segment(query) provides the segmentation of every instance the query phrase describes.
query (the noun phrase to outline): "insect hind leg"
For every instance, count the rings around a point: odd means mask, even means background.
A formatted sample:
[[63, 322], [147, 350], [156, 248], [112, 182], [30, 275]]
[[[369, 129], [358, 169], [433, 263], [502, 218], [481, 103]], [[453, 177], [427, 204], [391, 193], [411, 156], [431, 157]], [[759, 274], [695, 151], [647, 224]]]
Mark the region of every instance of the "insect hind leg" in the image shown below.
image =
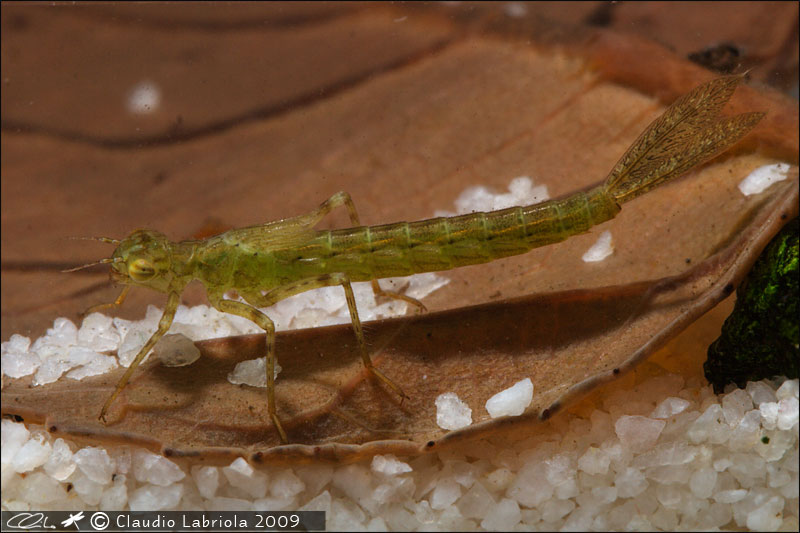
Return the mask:
[[369, 372], [382, 381], [399, 395], [403, 399], [407, 399], [408, 397], [399, 386], [374, 366], [367, 350], [360, 319], [358, 315], [355, 298], [349, 278], [344, 274], [338, 273], [330, 275], [333, 280], [338, 280], [338, 282], [344, 289], [348, 307], [350, 313], [352, 325], [358, 341], [362, 359], [364, 366]]
[[341, 285], [344, 290], [353, 328], [356, 335], [363, 364], [369, 372], [382, 381], [404, 399], [408, 397], [399, 386], [377, 369], [373, 365], [367, 349], [362, 326], [358, 313], [355, 299], [351, 284], [347, 275], [343, 273], [332, 273], [304, 279], [276, 288], [263, 295], [256, 292], [250, 292], [242, 294], [248, 302], [259, 307], [267, 307], [283, 299], [296, 294], [317, 288], [326, 286]]
[[357, 226], [361, 225], [355, 206], [349, 193], [343, 191], [339, 191], [331, 196], [325, 201], [314, 211], [308, 214], [311, 225], [315, 225], [334, 209], [338, 207], [346, 206], [351, 223]]
[[383, 299], [395, 299], [407, 302], [408, 303], [415, 307], [415, 312], [418, 314], [427, 311], [426, 306], [420, 301], [412, 297], [393, 291], [388, 291], [381, 288], [377, 280], [372, 280], [371, 283], [376, 300]]
[[361, 357], [366, 370], [383, 382], [404, 399], [409, 398], [399, 386], [374, 366], [367, 350], [363, 329], [357, 310], [355, 298], [349, 278], [344, 273], [332, 273], [303, 279], [277, 287], [265, 294], [255, 291], [243, 291], [242, 295], [248, 303], [222, 299], [209, 294], [209, 301], [219, 310], [247, 318], [262, 327], [267, 333], [267, 386], [269, 415], [281, 437], [282, 442], [286, 443], [288, 440], [276, 412], [274, 393], [275, 336], [274, 323], [255, 307], [268, 307], [281, 300], [306, 291], [326, 286], [341, 285], [344, 290], [353, 328], [358, 342]]

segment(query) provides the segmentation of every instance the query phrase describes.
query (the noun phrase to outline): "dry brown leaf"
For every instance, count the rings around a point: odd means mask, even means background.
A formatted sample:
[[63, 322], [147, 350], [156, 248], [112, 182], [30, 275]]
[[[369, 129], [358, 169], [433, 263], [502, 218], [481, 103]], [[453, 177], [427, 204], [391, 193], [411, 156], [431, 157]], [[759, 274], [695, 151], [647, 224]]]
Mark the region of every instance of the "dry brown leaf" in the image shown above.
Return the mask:
[[[461, 33], [446, 20], [412, 16], [402, 30], [407, 46], [387, 51], [382, 64], [356, 64], [302, 89], [341, 87], [344, 79], [358, 80], [317, 100], [300, 102], [277, 113], [249, 117], [218, 129], [202, 127], [236, 117], [243, 100], [263, 109], [300, 90], [288, 82], [259, 100], [258, 93], [245, 95], [223, 114], [199, 104], [186, 113], [199, 132], [172, 143], [168, 132], [155, 146], [111, 145], [90, 140], [118, 135], [113, 92], [90, 101], [99, 111], [89, 124], [63, 115], [56, 131], [3, 129], [3, 333], [41, 334], [57, 315], [75, 315], [90, 305], [113, 299], [115, 290], [95, 291], [103, 277], [55, 272], [109, 254], [107, 249], [63, 237], [104, 233], [118, 238], [138, 227], [153, 227], [175, 238], [189, 236], [210, 216], [230, 226], [245, 226], [306, 212], [341, 188], [351, 193], [366, 224], [425, 218], [449, 206], [467, 185], [483, 184], [503, 190], [511, 178], [525, 173], [548, 185], [552, 196], [570, 193], [601, 180], [636, 136], [662, 110], [650, 93], [669, 101], [709, 76], [654, 45], [602, 31], [567, 47], [535, 47], [520, 38]], [[206, 342], [202, 359], [189, 368], [144, 367], [121, 397], [130, 408], [117, 424], [104, 428], [95, 419], [118, 375], [28, 389], [26, 379], [10, 383], [3, 389], [3, 411], [72, 435], [137, 442], [172, 453], [224, 458], [240, 453], [262, 461], [324, 457], [355, 458], [382, 451], [398, 453], [437, 449], [452, 441], [528, 421], [639, 360], [721, 299], [739, 279], [786, 215], [797, 211], [797, 182], [775, 187], [759, 197], [743, 198], [735, 186], [749, 171], [774, 160], [753, 154], [731, 157], [730, 153], [686, 178], [627, 204], [617, 218], [585, 235], [517, 257], [448, 272], [451, 283], [424, 301], [433, 314], [367, 325], [367, 342], [382, 349], [375, 361], [412, 396], [402, 404], [378, 386], [365, 381], [349, 326], [280, 334], [277, 355], [284, 368], [277, 391], [279, 408], [295, 446], [271, 448], [278, 438], [266, 425], [265, 392], [226, 384], [228, 367], [259, 352], [259, 337]], [[742, 87], [731, 103], [730, 112], [765, 111], [769, 114], [742, 149], [754, 146], [797, 162], [797, 110], [789, 101]], [[535, 402], [522, 418], [489, 422], [482, 403], [497, 391], [529, 375], [535, 379]], [[450, 389], [469, 402], [478, 425], [447, 434], [435, 427], [434, 398]], [[395, 19], [380, 9], [325, 20], [320, 27], [334, 34], [352, 23], [371, 30]], [[613, 233], [617, 252], [601, 264], [584, 264], [579, 257], [606, 228]], [[120, 314], [140, 318], [145, 304], [162, 300], [139, 290]], [[112, 32], [83, 43], [90, 49], [103, 49]], [[161, 34], [151, 39], [153, 48], [163, 47], [174, 35]], [[147, 132], [160, 132], [170, 124], [160, 115]], [[281, 34], [287, 45], [303, 50], [303, 39]], [[184, 295], [187, 303], [203, 303], [202, 291]], [[343, 214], [332, 217], [331, 227], [346, 224]], [[73, 121], [82, 129], [60, 136]], [[37, 125], [36, 111], [25, 120]]]
[[[627, 370], [721, 300], [748, 269], [755, 255], [785, 219], [797, 213], [797, 181], [775, 187], [752, 205], [741, 220], [745, 226], [725, 248], [678, 276], [599, 289], [558, 292], [420, 316], [371, 323], [368, 332], [371, 343], [380, 350], [374, 361], [412, 397], [401, 405], [394, 395], [366, 378], [348, 325], [280, 333], [277, 346], [283, 368], [277, 390], [279, 413], [294, 445], [281, 446], [265, 409], [264, 390], [232, 385], [225, 380], [237, 362], [263, 354], [263, 336], [257, 335], [199, 342], [203, 357], [190, 367], [170, 368], [149, 361], [124, 392], [125, 408], [107, 428], [95, 418], [124, 370], [78, 382], [63, 381], [43, 387], [30, 387], [30, 378], [18, 380], [3, 390], [3, 413], [22, 417], [28, 422], [43, 423], [52, 432], [146, 445], [172, 456], [195, 456], [224, 461], [241, 454], [256, 462], [325, 459], [352, 460], [374, 453], [410, 454], [438, 449], [460, 439], [482, 436], [512, 424], [532, 423], [549, 417], [557, 408], [601, 382]], [[483, 406], [489, 396], [529, 376], [534, 382], [534, 401], [523, 416], [490, 420]], [[466, 429], [448, 432], [437, 427], [434, 399], [443, 392], [454, 392], [473, 409], [474, 424]]]

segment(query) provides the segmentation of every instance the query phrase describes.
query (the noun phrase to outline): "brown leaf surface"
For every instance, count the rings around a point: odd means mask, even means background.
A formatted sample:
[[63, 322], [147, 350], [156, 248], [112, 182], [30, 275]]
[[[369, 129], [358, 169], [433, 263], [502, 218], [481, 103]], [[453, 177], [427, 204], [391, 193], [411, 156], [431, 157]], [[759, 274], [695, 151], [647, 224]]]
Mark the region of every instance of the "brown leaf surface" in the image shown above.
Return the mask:
[[[199, 342], [203, 356], [189, 368], [167, 368], [154, 361], [147, 363], [124, 392], [125, 409], [116, 411], [117, 420], [105, 428], [95, 417], [123, 371], [74, 383], [64, 380], [44, 387], [30, 388], [30, 377], [18, 380], [3, 391], [3, 413], [21, 416], [29, 422], [42, 423], [52, 432], [146, 445], [172, 456], [195, 456], [224, 461], [241, 454], [256, 462], [319, 458], [351, 460], [374, 453], [419, 453], [516, 425], [545, 419], [564, 404], [631, 367], [726, 296], [751, 263], [754, 251], [760, 249], [786, 216], [796, 215], [797, 181], [776, 189], [744, 215], [747, 225], [726, 248], [678, 276], [599, 289], [558, 292], [413, 317], [372, 323], [368, 330], [370, 341], [381, 351], [375, 362], [412, 397], [401, 405], [395, 396], [367, 379], [356, 354], [350, 326], [338, 326], [280, 333], [277, 347], [284, 368], [277, 389], [278, 409], [293, 445], [281, 446], [266, 413], [264, 389], [231, 385], [225, 378], [238, 361], [259, 356], [264, 351], [262, 334]], [[487, 398], [527, 376], [534, 381], [534, 401], [523, 416], [490, 420], [483, 406]], [[473, 409], [473, 426], [450, 433], [436, 427], [434, 397], [452, 390]]]
[[[397, 29], [397, 12], [377, 7], [318, 18], [298, 34], [292, 30], [253, 32], [243, 47], [239, 31], [182, 36], [144, 24], [148, 39], [103, 20], [103, 31], [89, 33], [58, 63], [30, 36], [4, 32], [3, 50], [28, 69], [43, 61], [58, 73], [49, 86], [22, 85], [18, 98], [4, 86], [2, 148], [3, 334], [41, 335], [56, 316], [73, 316], [90, 305], [113, 299], [116, 290], [102, 287], [105, 273], [61, 274], [56, 270], [108, 255], [108, 248], [65, 237], [103, 234], [118, 238], [139, 227], [154, 227], [177, 239], [190, 236], [211, 217], [233, 228], [304, 213], [338, 190], [351, 192], [364, 222], [372, 224], [430, 217], [436, 209], [448, 209], [465, 186], [481, 184], [504, 190], [511, 178], [527, 173], [558, 197], [600, 181], [643, 128], [663, 110], [651, 94], [669, 101], [711, 76], [652, 43], [604, 31], [570, 37], [569, 42], [530, 46], [530, 27], [494, 28], [491, 33], [467, 33], [450, 19], [412, 13]], [[736, 284], [786, 214], [797, 211], [797, 182], [774, 187], [759, 197], [743, 198], [735, 185], [754, 168], [772, 161], [765, 153], [797, 161], [797, 106], [777, 95], [738, 88], [727, 112], [768, 111], [767, 117], [732, 157], [729, 153], [687, 177], [626, 205], [618, 217], [582, 236], [517, 257], [448, 272], [451, 283], [424, 300], [432, 314], [367, 325], [367, 341], [382, 354], [375, 361], [412, 396], [404, 404], [364, 378], [348, 326], [280, 334], [277, 355], [284, 368], [277, 391], [279, 408], [295, 446], [273, 448], [276, 436], [264, 421], [264, 391], [229, 386], [224, 377], [235, 362], [259, 354], [259, 337], [205, 342], [204, 357], [189, 369], [143, 368], [122, 396], [128, 412], [106, 430], [94, 420], [116, 376], [29, 389], [21, 379], [3, 389], [3, 412], [45, 422], [63, 433], [137, 442], [181, 454], [259, 454], [260, 460], [317, 456], [356, 457], [382, 450], [415, 452], [507, 425], [509, 421], [488, 422], [483, 405], [487, 397], [527, 376], [535, 380], [535, 402], [520, 420], [532, 420], [648, 354], [725, 296], [728, 284]], [[244, 66], [227, 73], [215, 66], [213, 50], [235, 49], [260, 60], [274, 52], [276, 61], [312, 49], [350, 28], [361, 28], [336, 56], [352, 59], [281, 78], [268, 62], [251, 64], [264, 83], [237, 82]], [[106, 81], [131, 70], [123, 50], [136, 46], [160, 68], [157, 78], [172, 96], [154, 116], [132, 117], [121, 107], [127, 90], [137, 77], [83, 95], [92, 78], [68, 77], [69, 72], [92, 73]], [[478, 426], [448, 435], [435, 427], [434, 398], [449, 389], [469, 403]], [[17, 33], [45, 28], [53, 35], [75, 34], [89, 20], [77, 10], [61, 16], [23, 9], [27, 21]], [[616, 254], [601, 263], [582, 263], [580, 256], [606, 228], [614, 235]], [[136, 290], [119, 316], [141, 318], [145, 304], [164, 299]], [[193, 41], [199, 59], [170, 55], [160, 64], [157, 51]], [[119, 49], [119, 64], [104, 64], [88, 50]], [[205, 302], [197, 287], [183, 296], [186, 304]], [[400, 35], [386, 48], [385, 29], [391, 27]], [[345, 215], [332, 215], [330, 227], [345, 225]], [[25, 107], [24, 93], [35, 94], [38, 105]], [[364, 54], [373, 44], [386, 53]], [[4, 72], [19, 65], [4, 58]], [[171, 127], [180, 114], [180, 132]], [[215, 83], [202, 82], [213, 71]]]

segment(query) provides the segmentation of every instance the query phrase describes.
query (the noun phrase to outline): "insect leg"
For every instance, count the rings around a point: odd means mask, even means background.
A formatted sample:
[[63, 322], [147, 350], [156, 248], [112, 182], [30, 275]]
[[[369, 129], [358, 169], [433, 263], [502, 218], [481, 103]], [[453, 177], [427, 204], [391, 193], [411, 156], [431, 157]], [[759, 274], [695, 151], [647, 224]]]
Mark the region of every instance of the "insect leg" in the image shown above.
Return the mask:
[[81, 316], [87, 316], [88, 314], [102, 310], [119, 307], [124, 301], [131, 287], [130, 285], [126, 285], [121, 292], [114, 302], [94, 305], [88, 308], [83, 312]]
[[288, 443], [287, 436], [277, 415], [274, 391], [275, 365], [275, 329], [273, 321], [262, 312], [248, 304], [236, 301], [219, 298], [210, 298], [211, 303], [220, 311], [240, 316], [250, 320], [266, 331], [266, 374], [268, 405], [268, 413], [280, 436], [282, 444]]
[[131, 364], [123, 376], [118, 383], [115, 390], [102, 407], [99, 419], [106, 424], [106, 412], [116, 398], [126, 385], [133, 373], [145, 357], [164, 334], [169, 330], [179, 303], [180, 293], [170, 291], [164, 312], [159, 322], [159, 326], [146, 343], [140, 350]]
[[268, 307], [284, 299], [297, 294], [322, 287], [342, 284], [340, 280], [328, 274], [325, 274], [317, 276], [303, 279], [274, 288], [265, 294], [255, 291], [242, 291], [241, 295], [247, 302], [256, 307]]
[[409, 398], [398, 385], [397, 385], [380, 371], [374, 367], [367, 350], [362, 327], [358, 314], [354, 295], [349, 278], [344, 274], [339, 273], [335, 274], [331, 274], [331, 277], [338, 279], [345, 292], [347, 303], [351, 318], [352, 325], [358, 341], [361, 353], [362, 360], [367, 370], [386, 384], [399, 395], [404, 399]]
[[296, 294], [324, 286], [341, 285], [344, 289], [353, 328], [359, 344], [362, 360], [367, 370], [386, 384], [403, 398], [408, 398], [402, 389], [380, 371], [374, 367], [367, 350], [362, 326], [357, 310], [355, 299], [349, 278], [344, 273], [332, 273], [304, 279], [275, 288], [264, 295], [256, 292], [247, 292], [242, 294], [247, 301], [252, 305], [260, 307], [267, 307], [281, 300]]
[[381, 288], [377, 280], [371, 280], [372, 288], [376, 298], [377, 299], [381, 297], [393, 299], [398, 299], [406, 302], [412, 305], [416, 308], [416, 313], [421, 313], [427, 311], [426, 306], [420, 301], [412, 297], [393, 291], [387, 291]]
[[[322, 218], [336, 208], [342, 206], [347, 208], [351, 223], [355, 226], [362, 226], [354, 204], [350, 195], [344, 191], [339, 191], [333, 195], [324, 202], [313, 212], [308, 215], [312, 225], [316, 225]], [[381, 288], [377, 280], [371, 280], [372, 289], [376, 299], [385, 298], [396, 299], [404, 301], [416, 307], [416, 312], [419, 313], [427, 310], [423, 303], [418, 300], [394, 291], [388, 291]]]
[[351, 222], [357, 226], [361, 225], [358, 215], [353, 202], [349, 194], [344, 191], [339, 191], [325, 201], [315, 210], [307, 215], [312, 226], [320, 222], [324, 216], [325, 216], [337, 207], [346, 206]]

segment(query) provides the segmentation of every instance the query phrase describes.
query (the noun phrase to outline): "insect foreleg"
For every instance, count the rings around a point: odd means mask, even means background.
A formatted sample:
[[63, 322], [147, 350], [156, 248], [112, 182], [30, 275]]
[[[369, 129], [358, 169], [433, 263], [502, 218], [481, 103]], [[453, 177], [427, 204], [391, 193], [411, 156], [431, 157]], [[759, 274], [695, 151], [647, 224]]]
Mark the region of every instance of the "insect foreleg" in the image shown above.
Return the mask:
[[[346, 191], [339, 191], [333, 195], [324, 202], [314, 211], [308, 215], [312, 225], [316, 225], [326, 215], [336, 208], [343, 206], [347, 208], [351, 223], [355, 226], [360, 226], [362, 225], [351, 197]], [[406, 302], [416, 307], [416, 311], [419, 313], [427, 310], [423, 303], [418, 300], [394, 291], [388, 291], [381, 288], [377, 280], [371, 280], [372, 289], [376, 299], [385, 298], [398, 299]]]
[[[108, 409], [119, 394], [126, 385], [133, 373], [145, 357], [155, 345], [162, 336], [169, 330], [179, 303], [180, 294], [177, 292], [171, 292], [168, 297], [164, 312], [159, 322], [159, 326], [146, 343], [140, 350], [131, 364], [123, 376], [118, 383], [115, 390], [105, 403], [101, 411], [99, 418], [104, 424], [106, 421], [106, 413]], [[123, 291], [120, 297], [124, 297], [127, 291]]]
[[121, 292], [114, 302], [94, 305], [88, 308], [83, 312], [82, 316], [85, 316], [93, 312], [97, 312], [106, 309], [119, 307], [124, 301], [131, 287], [130, 285], [126, 285]]

